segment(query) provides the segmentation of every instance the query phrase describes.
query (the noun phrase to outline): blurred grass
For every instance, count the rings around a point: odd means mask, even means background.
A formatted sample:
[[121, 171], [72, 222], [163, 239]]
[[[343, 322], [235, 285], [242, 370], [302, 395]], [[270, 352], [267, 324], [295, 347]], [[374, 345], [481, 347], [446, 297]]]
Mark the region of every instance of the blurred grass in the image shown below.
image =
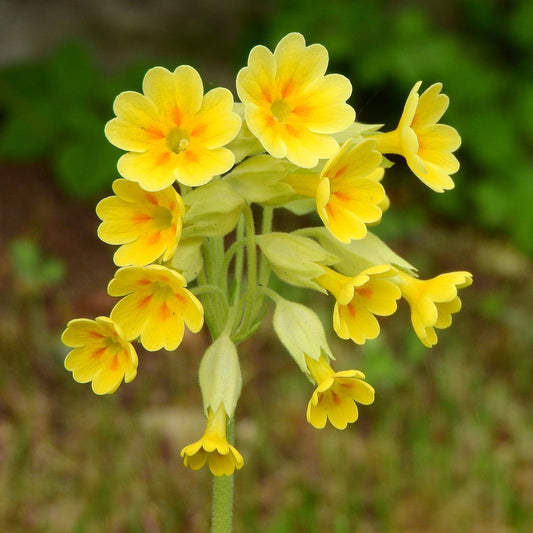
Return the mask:
[[[381, 338], [360, 348], [338, 340], [331, 343], [337, 358], [336, 368], [361, 368], [378, 391], [375, 405], [360, 408], [360, 420], [343, 432], [328, 428], [317, 432], [305, 420], [305, 407], [313, 389], [266, 327], [241, 346], [244, 387], [237, 411], [236, 444], [245, 457], [245, 468], [236, 475], [235, 532], [354, 531], [461, 531], [528, 532], [533, 526], [533, 454], [531, 450], [533, 427], [529, 402], [533, 338], [529, 328], [533, 293], [532, 262], [503, 243], [472, 232], [458, 238], [453, 231], [420, 229], [415, 242], [398, 243], [406, 257], [416, 255], [416, 247], [428, 241], [426, 269], [435, 272], [462, 258], [461, 265], [476, 273], [476, 284], [463, 292], [464, 307], [451, 328], [440, 333], [440, 343], [431, 350], [424, 349], [410, 330], [408, 311], [404, 305], [395, 317], [384, 320]], [[0, 528], [4, 531], [66, 532], [127, 531], [207, 531], [210, 496], [210, 473], [185, 470], [178, 455], [181, 447], [197, 439], [204, 429], [197, 383], [197, 366], [208, 341], [200, 335], [187, 337], [178, 353], [141, 353], [139, 377], [110, 397], [95, 397], [88, 386], [76, 384], [61, 365], [65, 351], [52, 330], [48, 342], [35, 342], [26, 329], [6, 328], [10, 322], [3, 320], [0, 332], [0, 404], [2, 411], [0, 427]], [[331, 302], [325, 297], [309, 299], [329, 324]], [[51, 308], [48, 313], [65, 313], [65, 309]]]

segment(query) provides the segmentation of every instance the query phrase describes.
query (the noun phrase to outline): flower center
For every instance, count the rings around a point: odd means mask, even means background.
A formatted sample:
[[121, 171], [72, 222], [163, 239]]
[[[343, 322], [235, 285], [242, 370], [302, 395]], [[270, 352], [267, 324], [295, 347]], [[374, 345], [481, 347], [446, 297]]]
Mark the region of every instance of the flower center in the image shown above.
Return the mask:
[[171, 227], [173, 221], [172, 218], [172, 213], [167, 207], [157, 206], [154, 210], [152, 214], [152, 220], [155, 227], [159, 230], [165, 230]]
[[189, 133], [187, 130], [180, 128], [173, 128], [167, 133], [166, 138], [166, 144], [169, 150], [177, 154], [181, 153], [187, 150], [189, 146], [190, 138]]
[[278, 122], [285, 123], [292, 111], [291, 107], [284, 99], [274, 101], [271, 105], [271, 112], [274, 117]]

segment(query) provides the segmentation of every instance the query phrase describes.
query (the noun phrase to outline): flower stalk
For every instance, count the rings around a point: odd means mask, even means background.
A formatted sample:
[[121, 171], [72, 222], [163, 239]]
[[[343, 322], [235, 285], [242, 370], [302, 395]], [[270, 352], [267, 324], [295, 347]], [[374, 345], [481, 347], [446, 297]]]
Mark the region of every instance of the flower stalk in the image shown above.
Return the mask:
[[[333, 354], [320, 318], [312, 307], [284, 299], [283, 283], [331, 296], [333, 329], [340, 338], [360, 345], [380, 335], [382, 318], [393, 315], [401, 298], [411, 307], [411, 322], [418, 339], [429, 348], [438, 341], [435, 329], [448, 328], [462, 304], [457, 291], [471, 284], [472, 274], [460, 270], [420, 281], [415, 268], [369, 231], [391, 205], [381, 181], [391, 166], [383, 154], [400, 154], [417, 177], [437, 193], [454, 188], [451, 176], [460, 166], [453, 153], [460, 145], [460, 136], [452, 127], [438, 123], [450, 103], [437, 82], [419, 96], [420, 81], [410, 92], [397, 128], [384, 134], [380, 126], [359, 124], [348, 101], [353, 89], [350, 80], [339, 74], [326, 74], [329, 52], [320, 44], [307, 45], [302, 34], [290, 32], [272, 51], [262, 45], [254, 47], [235, 81], [240, 103], [224, 87], [205, 91], [200, 75], [192, 66], [180, 65], [173, 72], [158, 66], [146, 72], [141, 93], [126, 90], [114, 102], [115, 117], [105, 127], [109, 142], [125, 151], [116, 165], [121, 178], [113, 183], [113, 194], [98, 203], [99, 238], [117, 247], [113, 260], [119, 268], [107, 287], [109, 295], [120, 298], [106, 317], [70, 320], [61, 340], [71, 348], [64, 365], [78, 383], [90, 383], [95, 394], [108, 394], [134, 379], [142, 366], [133, 343], [140, 343], [147, 351], [178, 350], [186, 332], [199, 333], [205, 323], [211, 339], [198, 368], [206, 425], [202, 437], [180, 450], [184, 465], [194, 470], [207, 466], [213, 474], [212, 533], [226, 533], [232, 530], [234, 471], [243, 468], [244, 458], [234, 445], [235, 411], [243, 383], [237, 345], [252, 335], [266, 315], [265, 298], [275, 305], [271, 327], [302, 373], [315, 385], [304, 416], [318, 430], [328, 423], [340, 430], [359, 419], [359, 405], [373, 404], [375, 392], [360, 370], [333, 370]], [[294, 231], [272, 231], [277, 207], [301, 216], [316, 210], [318, 226], [298, 228]]]

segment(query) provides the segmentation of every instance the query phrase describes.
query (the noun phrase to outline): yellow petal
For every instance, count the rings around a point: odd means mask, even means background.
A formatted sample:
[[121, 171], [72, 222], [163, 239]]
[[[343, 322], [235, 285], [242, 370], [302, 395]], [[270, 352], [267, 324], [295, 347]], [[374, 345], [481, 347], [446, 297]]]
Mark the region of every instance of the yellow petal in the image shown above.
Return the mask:
[[239, 116], [232, 111], [233, 107], [233, 96], [229, 90], [222, 88], [214, 88], [205, 95], [201, 109], [194, 119], [191, 129], [191, 137], [200, 137], [204, 143], [205, 148], [211, 150], [226, 145], [235, 138], [239, 131], [241, 126], [241, 120]]
[[110, 315], [114, 321], [115, 321], [120, 325], [124, 332], [126, 339], [133, 340], [139, 337], [143, 329], [146, 318], [142, 300], [136, 294], [131, 294], [121, 299], [113, 308]]
[[180, 65], [173, 73], [162, 67], [154, 67], [147, 72], [143, 81], [143, 92], [149, 99], [153, 101], [159, 110], [166, 115], [168, 119], [172, 121], [175, 126], [180, 126], [183, 118], [198, 112], [202, 104], [203, 92], [203, 86], [200, 75], [193, 67], [186, 65]]
[[[375, 391], [373, 387], [368, 383], [360, 379], [353, 379], [350, 383], [351, 391], [351, 395], [356, 402], [365, 405], [369, 405], [373, 403], [375, 398]], [[338, 382], [342, 383], [343, 379]]]
[[117, 117], [107, 123], [105, 129], [106, 136], [111, 143], [122, 149], [134, 151], [144, 151], [164, 137], [161, 127], [161, 121], [157, 109], [151, 101], [141, 94], [133, 91], [127, 91], [119, 94], [114, 101], [113, 109]]
[[94, 393], [99, 395], [112, 393], [115, 392], [122, 381], [124, 376], [124, 369], [120, 364], [118, 360], [118, 355], [115, 359], [111, 359], [110, 364], [106, 364], [104, 368], [102, 368], [98, 375], [92, 380], [92, 389]]
[[290, 33], [279, 42], [274, 52], [274, 56], [277, 66], [276, 78], [278, 83], [281, 88], [283, 98], [290, 95], [291, 90], [296, 89], [300, 86], [304, 86], [321, 77], [324, 75], [328, 64], [328, 53], [325, 47], [319, 44], [314, 44], [306, 47], [304, 37], [299, 33]]
[[230, 170], [234, 163], [234, 156], [232, 152], [225, 148], [219, 148], [212, 150], [208, 150], [200, 146], [196, 148], [192, 148], [181, 154], [176, 165], [176, 178], [182, 184], [196, 187], [204, 184], [211, 180], [214, 176], [222, 174]]
[[432, 124], [436, 124], [443, 116], [449, 105], [449, 98], [444, 94], [440, 94], [442, 87], [442, 83], [436, 83], [426, 89], [419, 98], [418, 105], [415, 116], [412, 122], [412, 128], [417, 129]]
[[339, 74], [329, 74], [318, 81], [302, 95], [301, 100], [295, 107], [294, 113], [302, 117], [307, 127], [312, 131], [318, 133], [336, 133], [345, 129], [355, 121], [355, 112], [352, 107], [344, 102], [351, 96], [352, 88], [350, 81], [345, 77]]
[[144, 190], [151, 191], [158, 191], [170, 186], [175, 180], [176, 156], [163, 147], [158, 147], [143, 153], [134, 153], [130, 152], [123, 155], [119, 159], [117, 167], [120, 174], [126, 178], [139, 183]]
[[304, 128], [287, 129], [285, 134], [282, 138], [286, 145], [287, 149], [287, 159], [294, 164], [302, 168], [312, 168], [317, 165], [319, 159], [331, 157], [339, 148], [337, 141], [332, 137], [314, 133]]
[[287, 154], [287, 147], [284, 141], [283, 133], [285, 130], [285, 125], [281, 124], [274, 120], [270, 111], [251, 104], [246, 107], [245, 113], [247, 124], [251, 132], [258, 138], [265, 149], [275, 158], [284, 158]]
[[410, 127], [415, 115], [417, 109], [419, 98], [418, 91], [420, 87], [422, 82], [418, 81], [414, 86], [410, 92], [406, 101], [403, 112], [398, 125], [398, 129], [402, 129]]
[[419, 150], [439, 150], [452, 152], [458, 149], [461, 143], [461, 138], [456, 130], [450, 126], [442, 124], [434, 124], [436, 125], [427, 126], [417, 131], [419, 146]]
[[149, 351], [156, 351], [163, 348], [169, 351], [175, 350], [182, 341], [184, 333], [184, 323], [181, 314], [177, 314], [173, 315], [172, 312], [179, 313], [179, 309], [170, 303], [161, 302], [147, 313], [141, 336], [141, 342], [145, 349]]
[[346, 428], [348, 423], [354, 423], [358, 418], [358, 408], [354, 401], [344, 397], [342, 402], [336, 403], [333, 401], [328, 402], [327, 415], [332, 425], [337, 429], [342, 430]]
[[248, 66], [241, 69], [237, 75], [236, 84], [238, 95], [242, 102], [246, 104], [252, 102], [256, 102], [260, 104], [270, 105], [276, 97], [274, 86], [274, 82], [276, 71], [276, 62], [272, 53], [268, 48], [260, 45], [254, 47], [249, 54], [248, 62]]
[[67, 325], [67, 327], [63, 333], [61, 339], [66, 346], [73, 347], [80, 347], [84, 345], [95, 341], [95, 336], [104, 337], [105, 335], [98, 326], [95, 321], [83, 318], [79, 318], [70, 321]]

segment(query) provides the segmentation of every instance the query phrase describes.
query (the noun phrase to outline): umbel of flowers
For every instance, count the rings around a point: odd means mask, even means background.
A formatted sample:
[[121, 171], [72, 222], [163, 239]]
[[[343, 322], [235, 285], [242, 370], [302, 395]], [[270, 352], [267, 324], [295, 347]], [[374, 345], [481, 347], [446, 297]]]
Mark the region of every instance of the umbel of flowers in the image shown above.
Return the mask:
[[[360, 345], [379, 336], [381, 318], [393, 315], [401, 298], [410, 306], [412, 326], [420, 341], [429, 348], [437, 342], [437, 329], [448, 328], [462, 304], [457, 291], [473, 282], [470, 272], [457, 271], [422, 280], [414, 267], [369, 231], [368, 226], [378, 223], [390, 204], [381, 181], [392, 165], [383, 155], [399, 154], [422, 182], [438, 193], [454, 187], [451, 176], [460, 167], [453, 153], [461, 143], [456, 130], [439, 122], [449, 104], [438, 82], [419, 94], [421, 82], [417, 82], [409, 94], [397, 128], [384, 134], [378, 126], [357, 123], [354, 110], [347, 102], [353, 90], [349, 79], [339, 74], [327, 74], [328, 52], [321, 44], [306, 45], [303, 35], [294, 32], [281, 39], [273, 52], [264, 46], [255, 46], [235, 79], [239, 103], [225, 87], [205, 91], [200, 75], [192, 66], [180, 66], [173, 71], [157, 66], [145, 74], [141, 93], [130, 91], [119, 94], [114, 103], [115, 116], [105, 127], [109, 142], [125, 151], [118, 161], [119, 178], [113, 183], [113, 195], [100, 201], [95, 211], [102, 221], [97, 234], [105, 242], [118, 247], [113, 257], [118, 269], [107, 290], [119, 299], [107, 317], [71, 320], [61, 338], [71, 350], [64, 363], [78, 383], [91, 382], [95, 394], [107, 394], [135, 378], [139, 364], [134, 344], [139, 342], [147, 351], [178, 349], [186, 329], [198, 334], [206, 322], [212, 341], [198, 369], [207, 425], [203, 436], [180, 451], [185, 465], [196, 470], [207, 464], [214, 476], [227, 476], [243, 466], [244, 460], [227, 435], [227, 425], [234, 415], [242, 384], [237, 346], [258, 328], [268, 302], [274, 303], [273, 328], [295, 363], [314, 385], [306, 411], [307, 422], [320, 429], [329, 422], [340, 430], [358, 419], [358, 405], [372, 404], [375, 392], [359, 369], [336, 370], [323, 326], [313, 309], [288, 300], [268, 286], [273, 274], [286, 283], [331, 295], [333, 329], [339, 337]], [[318, 224], [288, 232], [271, 231], [275, 210], [283, 208], [298, 214], [316, 211]]]

